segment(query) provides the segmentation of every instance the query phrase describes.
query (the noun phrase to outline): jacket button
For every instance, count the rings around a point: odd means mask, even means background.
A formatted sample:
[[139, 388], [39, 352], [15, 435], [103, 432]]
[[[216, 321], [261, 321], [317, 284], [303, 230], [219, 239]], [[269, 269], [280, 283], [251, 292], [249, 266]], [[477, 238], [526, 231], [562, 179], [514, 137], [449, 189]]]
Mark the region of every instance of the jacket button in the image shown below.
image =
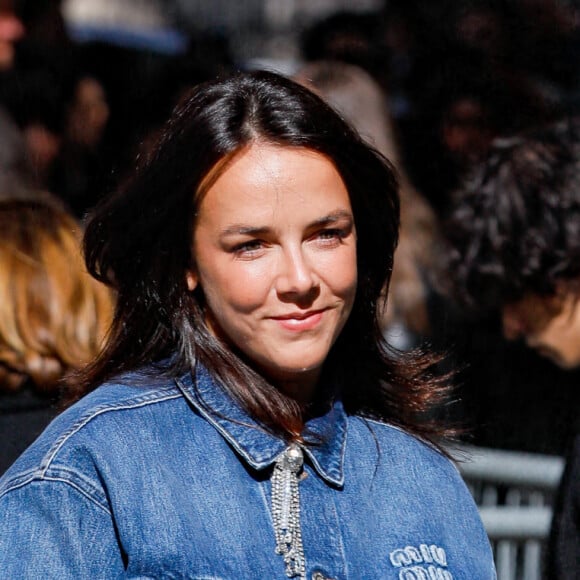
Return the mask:
[[329, 577], [325, 576], [322, 572], [318, 571], [316, 572], [314, 572], [311, 577], [312, 580], [333, 580]]

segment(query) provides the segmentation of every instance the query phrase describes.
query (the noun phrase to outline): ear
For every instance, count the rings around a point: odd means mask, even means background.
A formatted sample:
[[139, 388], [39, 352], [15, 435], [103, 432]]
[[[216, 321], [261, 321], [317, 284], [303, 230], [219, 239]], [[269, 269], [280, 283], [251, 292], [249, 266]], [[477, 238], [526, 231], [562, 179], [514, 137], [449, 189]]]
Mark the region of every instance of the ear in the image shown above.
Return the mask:
[[190, 270], [186, 272], [186, 280], [188, 288], [191, 291], [195, 290], [198, 284], [198, 279], [196, 273]]

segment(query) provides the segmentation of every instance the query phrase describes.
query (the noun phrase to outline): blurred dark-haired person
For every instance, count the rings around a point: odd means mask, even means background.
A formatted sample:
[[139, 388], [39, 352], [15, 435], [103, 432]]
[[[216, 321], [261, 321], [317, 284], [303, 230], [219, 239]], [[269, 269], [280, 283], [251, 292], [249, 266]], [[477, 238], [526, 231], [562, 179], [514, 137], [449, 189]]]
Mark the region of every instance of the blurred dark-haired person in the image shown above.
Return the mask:
[[418, 577], [495, 579], [490, 545], [470, 493], [440, 445], [450, 426], [433, 421], [430, 409], [449, 394], [444, 380], [429, 373], [434, 356], [414, 352], [395, 358], [385, 343], [378, 324], [378, 303], [391, 272], [399, 225], [399, 202], [393, 168], [314, 93], [280, 75], [255, 71], [201, 84], [185, 97], [132, 178], [98, 208], [86, 227], [85, 250], [88, 271], [117, 290], [117, 310], [106, 347], [79, 383], [79, 394], [90, 392], [58, 417], [0, 480], [0, 569], [6, 578], [389, 578]]
[[[487, 158], [476, 170], [461, 190], [447, 229], [450, 244], [449, 269], [452, 273], [456, 296], [468, 306], [480, 310], [497, 310], [501, 312], [504, 335], [509, 339], [523, 339], [527, 345], [565, 369], [580, 367], [580, 120], [576, 118], [562, 121], [516, 136], [495, 141]], [[577, 435], [572, 445], [562, 482], [553, 520], [547, 569], [548, 576], [560, 580], [580, 577], [580, 436]]]
[[98, 202], [107, 188], [108, 164], [106, 157], [104, 143], [104, 135], [108, 122], [110, 111], [104, 85], [98, 78], [85, 71], [81, 71], [71, 79], [64, 118], [64, 122], [60, 151], [53, 164], [48, 184], [51, 191], [64, 201], [68, 209], [79, 219], [84, 219], [86, 215]]
[[47, 201], [0, 200], [0, 474], [4, 472], [41, 432], [58, 411], [58, 401], [65, 388], [63, 379], [96, 356], [112, 317], [112, 299], [108, 289], [89, 276], [84, 267], [80, 250], [81, 236], [80, 227], [73, 218], [60, 208]]

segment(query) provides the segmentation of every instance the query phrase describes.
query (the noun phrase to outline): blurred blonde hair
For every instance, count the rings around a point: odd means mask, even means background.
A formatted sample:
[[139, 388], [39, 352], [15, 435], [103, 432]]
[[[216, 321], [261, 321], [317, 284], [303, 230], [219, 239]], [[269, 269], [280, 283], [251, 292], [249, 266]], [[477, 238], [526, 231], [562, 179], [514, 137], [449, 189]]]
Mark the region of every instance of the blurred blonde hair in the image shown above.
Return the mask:
[[429, 333], [426, 278], [436, 263], [434, 253], [438, 247], [439, 228], [435, 214], [429, 204], [411, 183], [403, 167], [395, 128], [388, 108], [388, 97], [379, 84], [368, 73], [358, 66], [336, 61], [315, 61], [304, 65], [294, 74], [294, 79], [320, 95], [352, 125], [363, 139], [386, 157], [394, 166], [398, 175], [401, 206], [401, 224], [399, 242], [395, 254], [394, 266], [389, 288], [389, 300], [386, 310], [380, 312], [381, 324], [384, 328], [402, 319], [411, 331], [424, 335]]
[[63, 209], [53, 204], [40, 201], [13, 200], [0, 202], [0, 389], [16, 390], [29, 378], [39, 389], [50, 390], [70, 371], [81, 368], [98, 353], [112, 317], [112, 300], [109, 290], [86, 272], [80, 249], [80, 225]]

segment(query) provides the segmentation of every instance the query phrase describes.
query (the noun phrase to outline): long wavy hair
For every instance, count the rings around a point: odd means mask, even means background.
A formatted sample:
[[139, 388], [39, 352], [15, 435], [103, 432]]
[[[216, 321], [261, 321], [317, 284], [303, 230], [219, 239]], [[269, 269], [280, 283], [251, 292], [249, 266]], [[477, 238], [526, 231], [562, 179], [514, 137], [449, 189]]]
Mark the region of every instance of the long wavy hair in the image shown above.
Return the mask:
[[48, 202], [16, 200], [0, 202], [0, 390], [18, 390], [24, 382], [30, 381], [41, 391], [53, 391], [67, 374], [87, 364], [97, 355], [111, 321], [113, 310], [113, 301], [110, 291], [87, 274], [81, 253], [81, 233], [79, 224], [65, 211]]
[[89, 389], [118, 374], [169, 359], [172, 363], [161, 365], [163, 371], [174, 375], [192, 370], [199, 361], [217, 377], [222, 385], [263, 427], [287, 439], [299, 437], [307, 410], [275, 388], [209, 331], [205, 322], [203, 289], [188, 291], [185, 273], [195, 265], [192, 253], [193, 226], [200, 195], [221, 173], [229, 158], [256, 141], [287, 147], [311, 149], [323, 155], [335, 165], [348, 190], [357, 232], [358, 286], [352, 313], [324, 366], [323, 380], [341, 385], [340, 394], [347, 411], [390, 421], [430, 440], [446, 431], [430, 418], [429, 409], [447, 390], [442, 382], [426, 374], [433, 360], [421, 355], [392, 356], [383, 342], [377, 319], [377, 306], [391, 273], [399, 226], [399, 205], [396, 180], [389, 161], [368, 145], [320, 98], [295, 82], [273, 73], [259, 71], [239, 74], [197, 86], [177, 109], [164, 128], [155, 148], [126, 183], [99, 207], [87, 226], [85, 238], [86, 262], [91, 273], [117, 290], [118, 298], [115, 320], [109, 344], [86, 376]]

